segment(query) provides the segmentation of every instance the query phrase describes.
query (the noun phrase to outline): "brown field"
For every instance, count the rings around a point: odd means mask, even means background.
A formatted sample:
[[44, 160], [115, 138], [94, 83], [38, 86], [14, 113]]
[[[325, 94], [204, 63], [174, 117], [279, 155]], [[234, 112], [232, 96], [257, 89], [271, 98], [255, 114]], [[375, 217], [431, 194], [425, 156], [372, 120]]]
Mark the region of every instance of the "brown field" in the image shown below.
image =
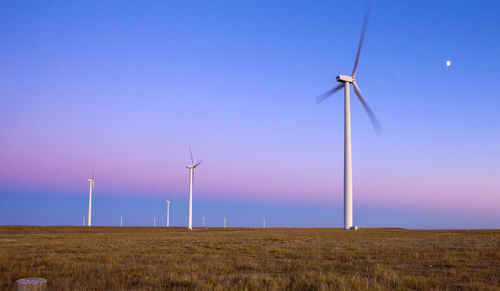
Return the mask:
[[390, 289], [457, 289], [500, 290], [500, 230], [433, 230], [363, 229], [355, 232], [336, 229], [197, 229], [189, 233], [183, 228], [93, 227], [38, 227], [0, 226], [0, 290], [14, 290], [16, 279], [31, 277], [47, 278], [49, 290], [198, 289], [232, 289], [247, 290], [278, 289], [302, 290], [355, 289], [383, 290]]

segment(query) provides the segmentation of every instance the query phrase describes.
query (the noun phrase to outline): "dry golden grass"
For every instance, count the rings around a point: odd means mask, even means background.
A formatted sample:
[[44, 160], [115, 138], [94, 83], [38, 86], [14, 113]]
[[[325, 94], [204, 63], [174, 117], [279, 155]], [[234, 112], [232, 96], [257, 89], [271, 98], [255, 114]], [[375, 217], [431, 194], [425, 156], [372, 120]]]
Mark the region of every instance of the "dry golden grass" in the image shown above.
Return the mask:
[[48, 279], [48, 289], [63, 290], [89, 290], [210, 289], [269, 290], [280, 289], [303, 290], [347, 289], [368, 289], [373, 290], [404, 289], [459, 289], [500, 290], [500, 230], [439, 230], [363, 229], [355, 232], [336, 229], [210, 229], [187, 232], [184, 228], [48, 227], [32, 227], [4, 226], [0, 229], [0, 290], [15, 290], [15, 280], [27, 277], [42, 277]]

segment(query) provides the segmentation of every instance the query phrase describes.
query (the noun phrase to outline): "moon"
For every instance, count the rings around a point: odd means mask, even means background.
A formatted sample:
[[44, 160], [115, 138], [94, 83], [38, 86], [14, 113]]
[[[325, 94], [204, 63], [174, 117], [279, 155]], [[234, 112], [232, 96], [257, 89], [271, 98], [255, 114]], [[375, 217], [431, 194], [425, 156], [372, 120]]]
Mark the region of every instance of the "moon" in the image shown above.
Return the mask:
[[449, 67], [451, 66], [451, 61], [449, 60], [446, 61], [446, 66]]

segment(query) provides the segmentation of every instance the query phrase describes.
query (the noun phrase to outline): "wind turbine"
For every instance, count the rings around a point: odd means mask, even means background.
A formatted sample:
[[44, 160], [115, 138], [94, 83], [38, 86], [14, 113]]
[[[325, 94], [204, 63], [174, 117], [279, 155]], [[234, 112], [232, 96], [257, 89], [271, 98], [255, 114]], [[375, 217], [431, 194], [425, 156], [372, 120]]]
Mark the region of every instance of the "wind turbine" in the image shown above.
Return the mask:
[[120, 220], [120, 227], [123, 227], [123, 218], [121, 215]]
[[366, 30], [369, 13], [368, 8], [366, 11], [358, 49], [354, 65], [353, 71], [351, 76], [343, 75], [339, 75], [335, 78], [340, 84], [327, 92], [317, 97], [317, 104], [328, 98], [336, 92], [343, 88], [344, 88], [344, 229], [349, 230], [353, 230], [357, 229], [357, 226], [353, 226], [352, 194], [352, 166], [351, 143], [351, 129], [350, 106], [350, 99], [349, 92], [350, 84], [352, 84], [354, 91], [367, 113], [378, 135], [382, 132], [382, 128], [379, 122], [365, 100], [356, 82], [356, 72]]
[[166, 227], [169, 227], [169, 210], [171, 201], [170, 200], [166, 200], [167, 206], [167, 216]]
[[205, 228], [205, 217], [202, 217], [202, 227]]
[[90, 228], [91, 224], [91, 217], [92, 199], [92, 195], [94, 191], [94, 184], [95, 180], [93, 170], [92, 171], [92, 178], [90, 179], [88, 179], [89, 185], [90, 183], [89, 200], [88, 217], [88, 225]]
[[191, 164], [186, 166], [190, 171], [190, 179], [189, 198], [189, 211], [188, 230], [192, 230], [192, 192], [193, 188], [194, 172], [195, 168], [201, 164], [201, 161], [195, 164], [190, 146], [189, 147], [190, 156], [191, 160]]

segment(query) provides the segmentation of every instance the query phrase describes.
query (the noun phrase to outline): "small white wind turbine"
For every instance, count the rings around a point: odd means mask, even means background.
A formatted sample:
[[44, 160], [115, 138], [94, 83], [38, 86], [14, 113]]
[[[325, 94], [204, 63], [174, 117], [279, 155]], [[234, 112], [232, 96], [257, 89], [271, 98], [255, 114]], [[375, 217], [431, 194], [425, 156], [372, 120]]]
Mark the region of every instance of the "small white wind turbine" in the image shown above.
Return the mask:
[[224, 228], [226, 228], [226, 217], [224, 217]]
[[94, 191], [94, 184], [95, 180], [93, 170], [92, 171], [92, 178], [90, 179], [88, 179], [89, 185], [90, 183], [89, 200], [88, 217], [88, 225], [90, 228], [91, 224], [91, 217], [92, 199], [92, 195]]
[[167, 206], [167, 214], [166, 227], [169, 227], [169, 210], [171, 201], [170, 200], [166, 200]]
[[202, 217], [202, 227], [205, 228], [205, 217]]
[[123, 227], [123, 218], [121, 215], [120, 220], [120, 227]]
[[344, 88], [344, 229], [349, 230], [358, 228], [353, 226], [352, 185], [352, 166], [351, 143], [351, 129], [350, 106], [350, 99], [349, 92], [350, 84], [352, 84], [354, 91], [367, 113], [378, 135], [383, 131], [380, 124], [372, 111], [363, 97], [355, 79], [357, 67], [362, 47], [368, 19], [369, 11], [367, 8], [364, 21], [359, 45], [354, 65], [352, 76], [340, 75], [335, 78], [340, 84], [322, 95], [317, 97], [317, 103], [319, 103], [326, 99], [339, 90]]
[[263, 217], [263, 228], [266, 228], [266, 219], [267, 218]]
[[188, 222], [188, 230], [192, 230], [192, 194], [194, 178], [194, 172], [195, 168], [201, 164], [201, 161], [195, 164], [190, 146], [189, 147], [190, 156], [191, 160], [191, 164], [186, 166], [190, 171], [190, 178], [189, 197], [189, 210], [188, 217], [189, 215]]

